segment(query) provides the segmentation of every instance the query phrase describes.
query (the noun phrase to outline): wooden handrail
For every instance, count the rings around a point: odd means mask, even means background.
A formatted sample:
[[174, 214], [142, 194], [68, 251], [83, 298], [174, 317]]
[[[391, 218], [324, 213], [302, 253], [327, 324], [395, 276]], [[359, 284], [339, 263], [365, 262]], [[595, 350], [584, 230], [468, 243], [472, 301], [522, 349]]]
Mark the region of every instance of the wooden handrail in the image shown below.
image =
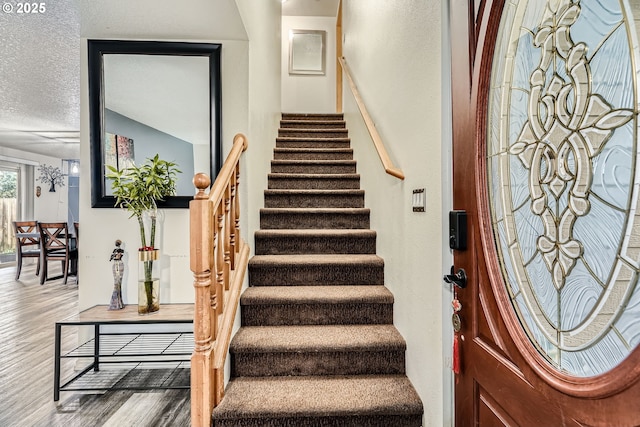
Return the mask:
[[191, 358], [191, 425], [195, 427], [210, 426], [212, 410], [219, 404], [224, 394], [224, 366], [229, 345], [234, 321], [249, 257], [249, 247], [240, 236], [240, 206], [238, 194], [241, 155], [247, 148], [247, 139], [243, 134], [236, 134], [233, 146], [208, 194], [204, 191], [209, 187], [211, 180], [205, 173], [196, 174], [193, 180], [197, 193], [189, 205], [190, 215], [190, 268], [194, 276], [195, 299], [194, 308], [194, 351]]
[[404, 173], [394, 165], [389, 156], [373, 121], [370, 116], [355, 84], [348, 66], [344, 57], [339, 57], [338, 59], [346, 77], [354, 97], [376, 149], [386, 173], [402, 180], [405, 178]]

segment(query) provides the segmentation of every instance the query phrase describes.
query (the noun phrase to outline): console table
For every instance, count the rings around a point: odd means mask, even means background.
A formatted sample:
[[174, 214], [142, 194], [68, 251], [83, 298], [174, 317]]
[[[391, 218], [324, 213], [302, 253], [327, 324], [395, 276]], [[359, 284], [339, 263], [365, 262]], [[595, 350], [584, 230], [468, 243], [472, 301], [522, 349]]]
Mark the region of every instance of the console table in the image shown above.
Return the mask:
[[[54, 393], [54, 401], [59, 401], [60, 391], [72, 390], [77, 391], [114, 389], [189, 388], [189, 385], [160, 384], [151, 386], [145, 385], [108, 386], [99, 383], [79, 386], [73, 384], [91, 370], [99, 372], [101, 364], [116, 363], [135, 365], [132, 369], [142, 363], [166, 363], [173, 362], [188, 363], [194, 348], [192, 326], [189, 331], [177, 331], [168, 325], [193, 324], [193, 304], [166, 304], [161, 306], [158, 312], [146, 315], [139, 315], [135, 303], [120, 310], [108, 310], [108, 305], [97, 305], [56, 323], [55, 328]], [[94, 337], [68, 352], [61, 354], [62, 328], [66, 326], [94, 326]], [[89, 364], [61, 385], [61, 360], [65, 358], [86, 359]], [[121, 329], [116, 325], [125, 325], [126, 332], [104, 330], [106, 329]], [[160, 325], [152, 327], [145, 327], [141, 325]]]

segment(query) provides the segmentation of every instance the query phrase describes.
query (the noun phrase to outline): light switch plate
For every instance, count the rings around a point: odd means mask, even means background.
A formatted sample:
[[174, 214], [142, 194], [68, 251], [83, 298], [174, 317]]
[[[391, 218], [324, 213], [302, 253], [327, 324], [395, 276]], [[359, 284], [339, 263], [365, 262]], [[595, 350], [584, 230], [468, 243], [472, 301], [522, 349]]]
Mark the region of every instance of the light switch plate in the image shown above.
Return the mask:
[[412, 204], [413, 212], [425, 212], [426, 208], [426, 199], [425, 188], [419, 189], [413, 189]]

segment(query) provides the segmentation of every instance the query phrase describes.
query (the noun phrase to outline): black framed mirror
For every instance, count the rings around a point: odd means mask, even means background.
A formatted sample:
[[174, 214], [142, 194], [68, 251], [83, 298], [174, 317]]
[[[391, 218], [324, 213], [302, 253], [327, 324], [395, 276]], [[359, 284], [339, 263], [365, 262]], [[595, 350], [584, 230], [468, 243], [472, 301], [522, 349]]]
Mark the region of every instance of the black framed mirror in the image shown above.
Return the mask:
[[195, 193], [192, 180], [195, 173], [207, 172], [213, 181], [221, 167], [221, 88], [220, 67], [221, 45], [208, 43], [106, 40], [88, 40], [88, 61], [90, 124], [91, 190], [92, 208], [114, 207], [115, 203], [109, 182], [105, 177], [106, 164], [121, 168], [132, 162], [142, 162], [158, 153], [163, 160], [175, 162], [182, 173], [178, 176], [177, 193], [159, 204], [158, 208], [187, 208]]

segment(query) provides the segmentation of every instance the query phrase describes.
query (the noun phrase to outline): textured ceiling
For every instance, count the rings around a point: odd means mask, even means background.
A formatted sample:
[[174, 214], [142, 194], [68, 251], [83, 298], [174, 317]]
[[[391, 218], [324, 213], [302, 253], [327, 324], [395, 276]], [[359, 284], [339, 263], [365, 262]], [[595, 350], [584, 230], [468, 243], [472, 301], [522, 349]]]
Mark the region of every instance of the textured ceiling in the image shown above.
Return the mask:
[[45, 9], [42, 13], [18, 13], [16, 2], [4, 3], [15, 6], [12, 12], [0, 11], [0, 155], [4, 147], [62, 158], [79, 158], [80, 104], [80, 38], [168, 40], [246, 40], [247, 36], [234, 0], [182, 0], [178, 2], [166, 0], [112, 0], [106, 1], [84, 0], [57, 0], [44, 3]]
[[81, 36], [89, 38], [119, 38], [157, 40], [246, 40], [247, 36], [235, 0], [100, 0], [75, 0], [79, 3], [81, 23]]
[[[18, 13], [15, 5], [12, 13], [0, 12], [0, 155], [5, 147], [62, 158], [79, 158], [80, 101], [80, 38], [167, 40], [246, 40], [247, 36], [234, 0], [182, 0], [178, 2], [166, 0], [112, 0], [106, 1], [84, 0], [57, 0], [44, 3], [45, 11], [37, 14]], [[295, 15], [336, 16], [338, 0], [289, 0], [282, 5], [283, 15]]]
[[[77, 158], [79, 137], [80, 71], [79, 59], [80, 39], [80, 21], [77, 7], [74, 0], [57, 0], [45, 4], [45, 12], [36, 14], [22, 14], [14, 7], [13, 13], [0, 12], [0, 145], [63, 158]], [[12, 6], [18, 3], [4, 3]]]
[[339, 0], [285, 0], [282, 5], [282, 16], [323, 16], [336, 17], [339, 3]]

